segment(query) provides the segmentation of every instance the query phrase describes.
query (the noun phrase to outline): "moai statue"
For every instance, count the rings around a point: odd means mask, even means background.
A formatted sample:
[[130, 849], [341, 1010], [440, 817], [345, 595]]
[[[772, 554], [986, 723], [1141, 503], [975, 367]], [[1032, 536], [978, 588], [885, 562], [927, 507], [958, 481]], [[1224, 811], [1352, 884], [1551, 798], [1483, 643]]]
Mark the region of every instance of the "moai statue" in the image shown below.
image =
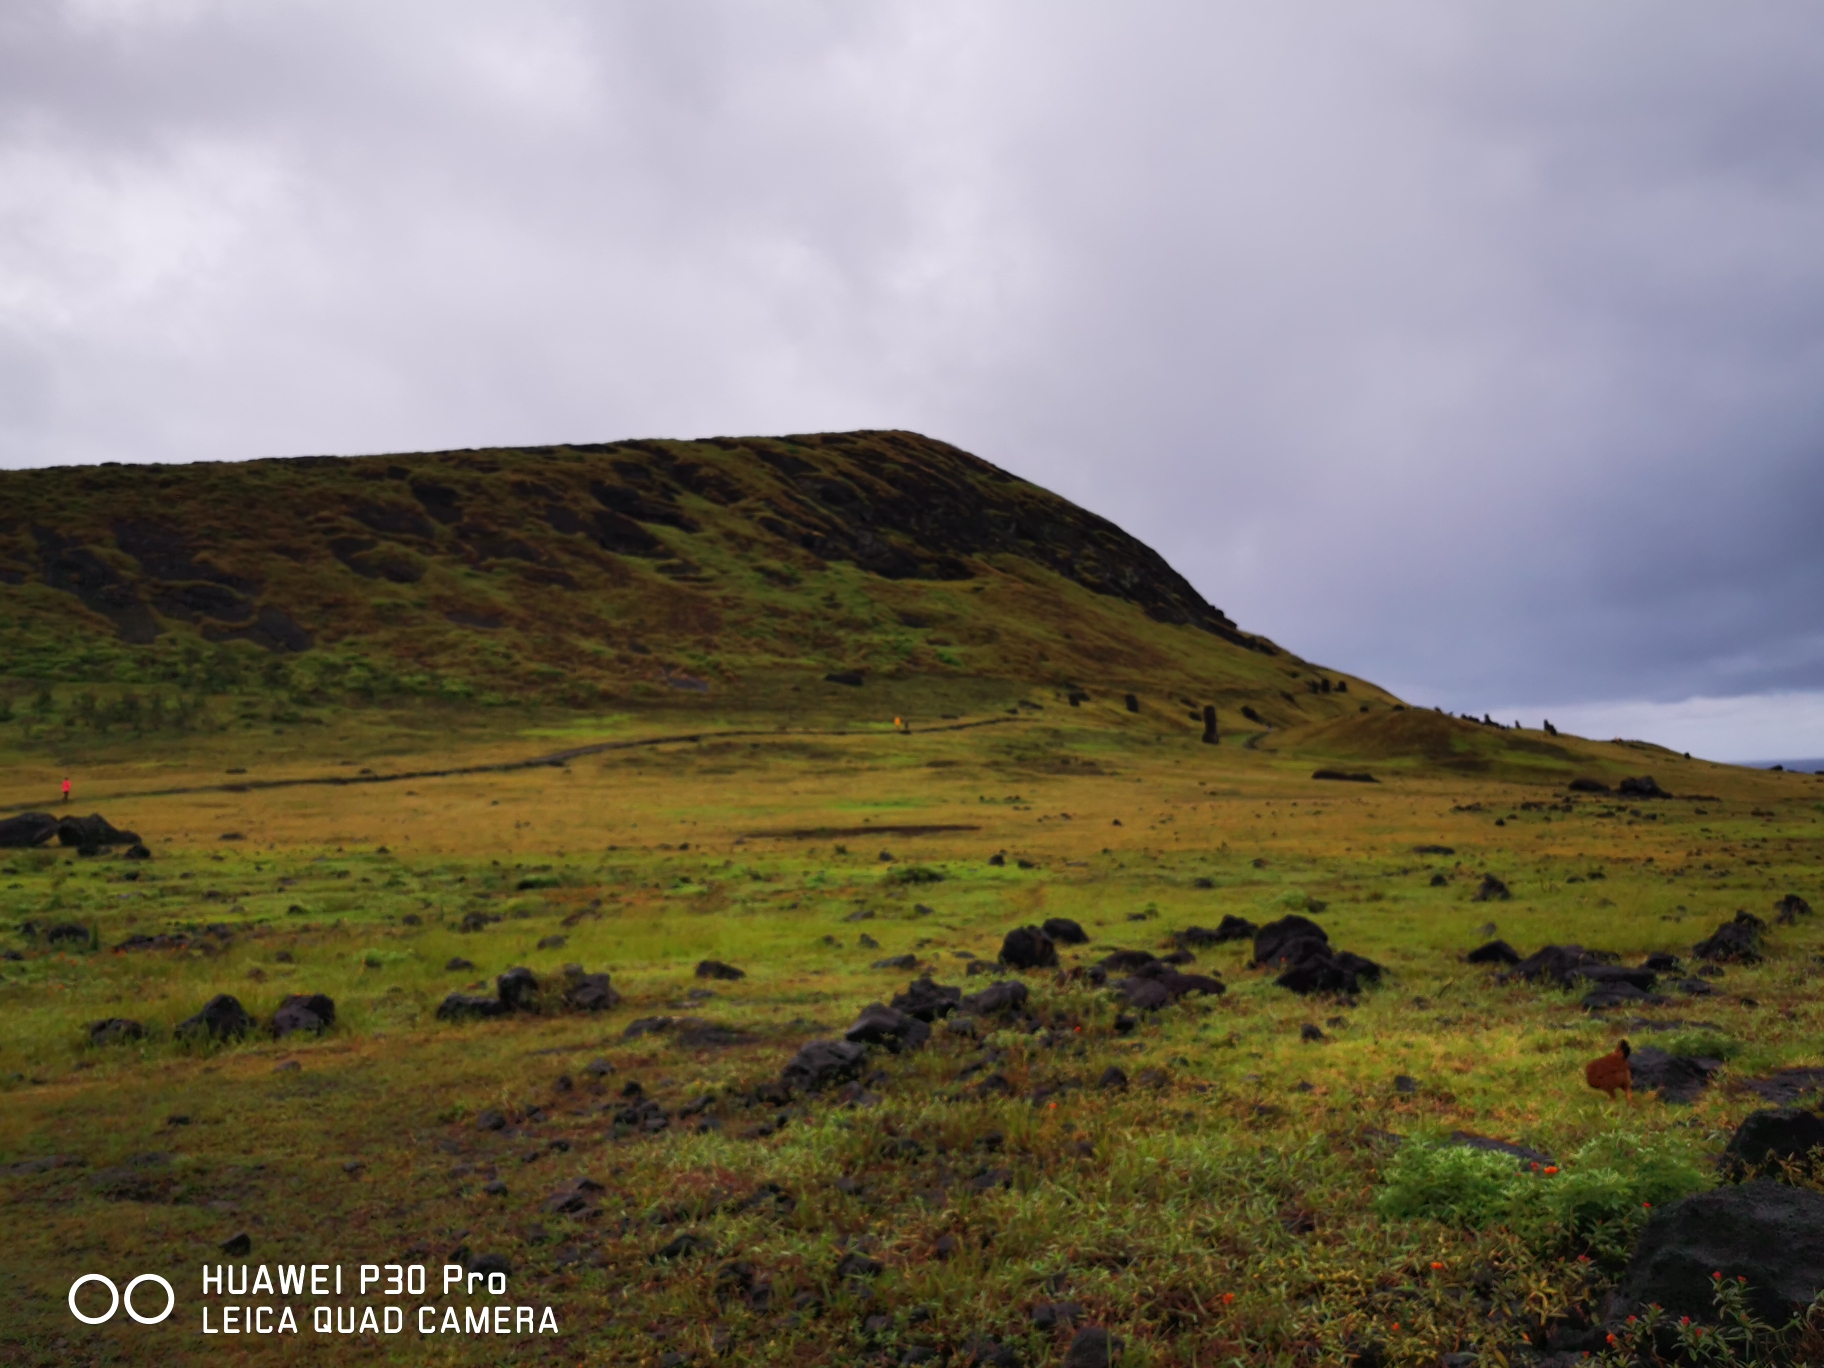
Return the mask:
[[1202, 740], [1205, 744], [1219, 744], [1219, 739], [1217, 725], [1216, 710], [1213, 705], [1204, 705], [1203, 713], [1204, 730]]

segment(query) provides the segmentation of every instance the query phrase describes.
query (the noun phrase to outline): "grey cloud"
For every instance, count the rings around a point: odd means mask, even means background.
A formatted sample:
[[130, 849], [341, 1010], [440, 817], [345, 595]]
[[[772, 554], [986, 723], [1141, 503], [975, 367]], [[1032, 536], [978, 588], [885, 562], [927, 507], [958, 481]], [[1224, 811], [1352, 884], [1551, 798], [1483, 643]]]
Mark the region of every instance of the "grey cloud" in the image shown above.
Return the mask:
[[1824, 17], [1796, 2], [1732, 12], [1556, 3], [1492, 13], [1432, 2], [1377, 6], [836, 4], [519, 4], [25, 6], [0, 21], [0, 463], [175, 459], [859, 426], [911, 426], [955, 441], [1113, 517], [1159, 548], [1227, 612], [1305, 653], [1460, 709], [1508, 698], [1648, 698], [1823, 687], [1824, 203]]

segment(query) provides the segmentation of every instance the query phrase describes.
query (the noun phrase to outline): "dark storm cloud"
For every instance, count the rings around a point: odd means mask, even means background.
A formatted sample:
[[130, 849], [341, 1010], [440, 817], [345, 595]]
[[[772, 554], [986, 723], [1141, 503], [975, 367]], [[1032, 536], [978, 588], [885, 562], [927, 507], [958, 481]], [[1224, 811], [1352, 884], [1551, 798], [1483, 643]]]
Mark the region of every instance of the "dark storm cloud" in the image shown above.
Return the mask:
[[12, 5], [0, 19], [0, 462], [150, 460], [889, 425], [945, 436], [1109, 515], [1158, 547], [1238, 620], [1307, 654], [1447, 706], [1753, 695], [1824, 688], [1824, 373], [1824, 17], [1803, 3], [1720, 9], [1545, 4], [1491, 11], [1448, 5], [671, 4], [215, 4]]

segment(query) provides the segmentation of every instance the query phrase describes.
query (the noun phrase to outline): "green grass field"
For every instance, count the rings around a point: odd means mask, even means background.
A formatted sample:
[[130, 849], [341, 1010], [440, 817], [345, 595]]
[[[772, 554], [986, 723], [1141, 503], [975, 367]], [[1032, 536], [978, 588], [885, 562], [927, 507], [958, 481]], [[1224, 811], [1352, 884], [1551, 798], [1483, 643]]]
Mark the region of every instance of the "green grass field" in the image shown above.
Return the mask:
[[[1443, 1352], [1514, 1365], [1554, 1318], [1596, 1305], [1649, 1201], [1711, 1181], [1709, 1160], [1757, 1100], [1741, 1082], [1779, 1066], [1824, 1064], [1824, 915], [1771, 928], [1763, 964], [1728, 968], [1710, 996], [1593, 1017], [1569, 993], [1496, 981], [1461, 955], [1496, 934], [1521, 950], [1572, 940], [1626, 957], [1689, 947], [1741, 907], [1765, 917], [1788, 891], [1819, 905], [1824, 779], [1717, 767], [1654, 749], [1493, 730], [1387, 708], [1201, 744], [1185, 711], [997, 687], [921, 696], [825, 687], [829, 706], [753, 709], [691, 700], [595, 713], [419, 704], [336, 709], [318, 727], [250, 720], [184, 735], [5, 729], [8, 805], [43, 804], [73, 768], [75, 804], [145, 836], [150, 862], [50, 848], [0, 858], [0, 1104], [0, 1185], [9, 1215], [0, 1261], [0, 1357], [9, 1363], [960, 1363], [980, 1336], [1037, 1365], [1058, 1362], [1070, 1329], [1034, 1320], [1040, 1303], [1070, 1303], [1126, 1340], [1124, 1365], [1436, 1364]], [[1078, 919], [1093, 939], [1024, 979], [1038, 1030], [935, 1031], [925, 1049], [871, 1060], [860, 1099], [773, 1092], [781, 1067], [806, 1040], [838, 1038], [862, 1007], [903, 991], [920, 970], [971, 993], [1012, 973], [976, 973], [1011, 928], [1058, 916]], [[1245, 941], [1198, 949], [1194, 968], [1228, 984], [1117, 1029], [1118, 1001], [1071, 972], [1120, 946], [1164, 952], [1175, 930], [1297, 911], [1388, 972], [1357, 999], [1297, 997], [1249, 967]], [[1448, 1175], [1422, 1141], [1461, 1129], [1527, 1144], [1559, 1161], [1465, 1223], [1422, 1214]], [[1719, 1080], [1693, 1105], [1611, 1102], [1583, 1086], [1581, 1066], [1621, 1037], [1729, 1056]], [[550, 983], [567, 962], [611, 974], [621, 1005], [596, 1015], [551, 1010], [458, 1025], [435, 1020], [442, 997], [523, 965]], [[426, 1295], [203, 1296], [205, 1265], [425, 1264]], [[442, 1314], [442, 1268], [487, 1254], [505, 1260], [508, 1291], [475, 1302], [551, 1309], [561, 1333], [418, 1334], [418, 1307]], [[214, 993], [232, 993], [262, 1022], [290, 992], [330, 994], [338, 1020], [326, 1036], [204, 1045], [173, 1034]], [[86, 1272], [168, 1276], [179, 1308], [164, 1324], [79, 1325], [64, 1304], [71, 1281]], [[300, 1333], [204, 1337], [234, 1302], [296, 1305]], [[1633, 803], [1564, 792], [1567, 778], [1648, 773], [1679, 798]], [[313, 1333], [308, 1310], [402, 1307], [400, 1334]], [[86, 1024], [117, 1015], [145, 1023], [144, 1041], [91, 1047]], [[655, 1015], [735, 1027], [707, 1037], [625, 1033]], [[535, 767], [437, 775], [598, 744], [618, 745]], [[1313, 781], [1326, 761], [1374, 772], [1377, 784]], [[633, 1083], [668, 1119], [649, 1134], [624, 1094]], [[551, 1209], [563, 1183], [596, 1182], [576, 1212]], [[744, 968], [736, 982], [693, 978], [705, 957]], [[1486, 871], [1507, 881], [1510, 901], [1473, 901]], [[84, 927], [94, 944], [47, 941], [61, 924]], [[1656, 1034], [1635, 1019], [1701, 1023]], [[134, 935], [183, 940], [121, 951]], [[919, 971], [870, 966], [909, 953]]]

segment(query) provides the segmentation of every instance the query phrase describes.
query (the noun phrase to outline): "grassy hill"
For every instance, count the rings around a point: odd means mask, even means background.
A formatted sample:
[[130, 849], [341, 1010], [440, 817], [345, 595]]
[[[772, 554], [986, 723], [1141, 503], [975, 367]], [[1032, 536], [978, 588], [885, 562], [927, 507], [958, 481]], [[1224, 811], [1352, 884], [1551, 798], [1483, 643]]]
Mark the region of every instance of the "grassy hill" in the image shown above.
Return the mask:
[[[89, 707], [128, 726], [158, 726], [198, 693], [267, 692], [297, 708], [393, 695], [586, 707], [697, 695], [750, 707], [948, 710], [1040, 686], [1106, 698], [1131, 692], [1189, 725], [1188, 709], [1214, 702], [1233, 726], [1242, 706], [1281, 726], [1392, 702], [1382, 690], [1310, 664], [1234, 624], [1153, 551], [1096, 515], [947, 444], [904, 432], [867, 432], [691, 442], [648, 441], [387, 456], [40, 470], [0, 475], [0, 672], [11, 677], [15, 709], [28, 709], [41, 684], [107, 686]], [[851, 671], [895, 694], [832, 704], [844, 691], [823, 677]]]

